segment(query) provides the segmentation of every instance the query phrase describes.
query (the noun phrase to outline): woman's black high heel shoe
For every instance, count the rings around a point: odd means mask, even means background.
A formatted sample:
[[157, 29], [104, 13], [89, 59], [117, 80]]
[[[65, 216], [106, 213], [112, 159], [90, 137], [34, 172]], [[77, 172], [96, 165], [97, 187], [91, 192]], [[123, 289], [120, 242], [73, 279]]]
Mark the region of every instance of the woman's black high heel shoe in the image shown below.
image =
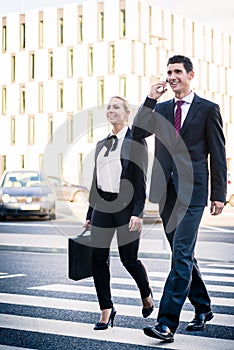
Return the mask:
[[[142, 310], [142, 314], [143, 318], [147, 318], [152, 313], [154, 309], [154, 302], [152, 306], [148, 308], [144, 308], [143, 306]], [[153, 301], [153, 294], [151, 290], [150, 294], [152, 298], [152, 303]]]
[[106, 330], [108, 327], [110, 322], [111, 327], [115, 326], [114, 325], [114, 319], [116, 315], [116, 311], [114, 307], [113, 307], [111, 311], [111, 313], [109, 319], [107, 323], [97, 322], [94, 327], [94, 330]]

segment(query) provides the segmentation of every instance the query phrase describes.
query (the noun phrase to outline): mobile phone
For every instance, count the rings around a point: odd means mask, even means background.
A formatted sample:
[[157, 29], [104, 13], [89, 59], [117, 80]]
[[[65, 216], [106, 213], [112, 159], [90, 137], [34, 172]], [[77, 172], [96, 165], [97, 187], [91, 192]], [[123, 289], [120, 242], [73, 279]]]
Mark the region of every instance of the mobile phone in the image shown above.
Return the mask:
[[[163, 89], [163, 91], [164, 93], [167, 89], [165, 86]], [[168, 77], [166, 77], [165, 81], [168, 83]]]

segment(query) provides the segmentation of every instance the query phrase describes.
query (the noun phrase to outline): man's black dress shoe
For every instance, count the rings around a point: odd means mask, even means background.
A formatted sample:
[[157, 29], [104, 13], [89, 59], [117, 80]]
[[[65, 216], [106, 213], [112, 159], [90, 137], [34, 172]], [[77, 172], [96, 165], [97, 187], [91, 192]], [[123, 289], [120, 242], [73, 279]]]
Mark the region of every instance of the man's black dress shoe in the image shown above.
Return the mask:
[[211, 320], [214, 316], [212, 312], [213, 311], [210, 311], [206, 313], [196, 314], [195, 315], [194, 319], [189, 323], [188, 324], [186, 328], [187, 331], [199, 331], [204, 329], [205, 327], [206, 322]]
[[158, 323], [154, 326], [146, 326], [143, 330], [145, 334], [146, 335], [150, 337], [156, 338], [162, 340], [166, 342], [173, 342], [174, 340], [174, 335], [169, 328], [165, 325], [161, 323]]

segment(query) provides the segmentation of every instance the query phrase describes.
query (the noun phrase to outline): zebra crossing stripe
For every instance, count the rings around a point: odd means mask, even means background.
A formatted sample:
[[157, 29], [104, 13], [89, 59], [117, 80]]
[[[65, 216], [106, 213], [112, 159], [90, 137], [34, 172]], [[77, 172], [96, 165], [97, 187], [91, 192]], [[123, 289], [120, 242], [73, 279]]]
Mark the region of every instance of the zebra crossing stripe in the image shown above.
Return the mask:
[[[159, 345], [161, 345], [161, 341], [156, 339], [150, 338], [144, 335], [142, 330], [117, 327], [109, 328], [105, 331], [98, 332], [93, 330], [93, 324], [80, 323], [76, 322], [56, 320], [41, 318], [18, 316], [6, 314], [0, 314], [0, 327], [15, 329], [23, 331], [37, 332], [41, 333], [59, 335], [79, 338], [92, 339], [96, 341], [108, 341], [118, 343], [135, 345], [149, 347], [155, 347], [157, 350]], [[175, 343], [171, 343], [166, 344], [166, 349], [173, 349], [188, 350], [188, 343], [190, 350], [197, 349], [228, 350], [232, 350], [234, 345], [234, 341], [230, 340], [195, 336], [191, 335], [177, 334], [175, 336]]]
[[[234, 293], [234, 288], [233, 286], [219, 285], [215, 285], [207, 284], [206, 286], [208, 291], [223, 292], [230, 293]], [[113, 277], [111, 278], [111, 282], [112, 284], [129, 285], [136, 285], [135, 281], [133, 279], [127, 278], [117, 278]], [[152, 280], [150, 282], [151, 287], [163, 288], [166, 281]], [[93, 282], [92, 280], [89, 282]]]
[[[92, 302], [92, 301], [75, 300], [71, 299], [49, 297], [26, 295], [16, 294], [0, 293], [0, 297], [1, 303], [37, 307], [50, 308], [76, 311], [97, 313], [100, 314], [99, 306], [97, 301]], [[126, 316], [138, 317], [142, 318], [141, 311], [141, 306], [139, 301], [139, 306], [132, 305], [116, 304], [115, 305], [118, 315]], [[234, 323], [234, 316], [215, 313], [215, 317], [208, 323], [221, 326], [232, 327]], [[188, 322], [194, 317], [194, 312], [190, 311], [182, 310], [181, 317], [181, 321]], [[158, 312], [156, 307], [150, 318], [155, 318]]]
[[203, 274], [203, 272], [209, 273], [222, 274], [227, 274], [234, 275], [234, 269], [222, 268], [200, 268], [200, 270]]
[[[0, 350], [23, 350], [23, 349], [25, 350], [25, 348], [12, 346], [2, 345], [0, 345]], [[37, 349], [27, 348], [27, 350], [35, 350]]]
[[[57, 284], [53, 284], [49, 285], [40, 286], [32, 287], [27, 288], [29, 289], [35, 290], [54, 291], [84, 294], [95, 294], [95, 290], [94, 286], [83, 286], [77, 285]], [[138, 298], [140, 297], [139, 292], [135, 290], [131, 290], [121, 289], [114, 288], [112, 291], [112, 295], [115, 297], [132, 298]], [[230, 298], [223, 298], [211, 297], [212, 306], [213, 305], [217, 305], [233, 307], [234, 305], [234, 300]], [[156, 300], [160, 300], [161, 298], [161, 293], [154, 293], [154, 299]]]
[[19, 277], [27, 276], [24, 274], [7, 274], [3, 275], [0, 275], [0, 279], [12, 278]]
[[[229, 282], [233, 283], [234, 281], [234, 277], [224, 276], [218, 276], [218, 277], [215, 275], [203, 275], [203, 280], [206, 281], [225, 282]], [[168, 274], [169, 273], [161, 272], [156, 272], [152, 271], [148, 273], [149, 278], [150, 277], [157, 277], [166, 278]], [[201, 270], [202, 274], [204, 271]], [[213, 272], [214, 273], [215, 273], [214, 269]]]

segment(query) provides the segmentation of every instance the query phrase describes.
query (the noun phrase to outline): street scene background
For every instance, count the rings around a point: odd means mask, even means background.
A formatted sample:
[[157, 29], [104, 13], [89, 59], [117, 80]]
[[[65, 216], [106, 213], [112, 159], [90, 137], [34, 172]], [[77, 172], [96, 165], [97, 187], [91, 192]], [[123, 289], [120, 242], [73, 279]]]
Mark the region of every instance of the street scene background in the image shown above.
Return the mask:
[[[133, 106], [132, 117], [147, 94], [151, 82], [165, 77], [167, 57], [179, 53], [191, 56], [197, 69], [194, 90], [202, 96], [220, 104], [224, 121], [224, 130], [227, 141], [227, 156], [230, 185], [234, 183], [233, 173], [234, 165], [234, 121], [233, 117], [234, 105], [233, 81], [234, 77], [234, 42], [233, 1], [223, 1], [218, 3], [211, 1], [130, 0], [80, 1], [61, 0], [13, 1], [0, 3], [1, 26], [0, 81], [1, 88], [0, 109], [0, 175], [8, 168], [42, 169], [43, 160], [50, 176], [58, 176], [58, 181], [69, 180], [68, 186], [87, 185], [86, 180], [92, 177], [90, 166], [96, 141], [109, 132], [103, 111], [106, 103], [112, 95], [125, 96]], [[214, 317], [201, 332], [185, 332], [186, 325], [194, 316], [194, 310], [187, 299], [183, 308], [180, 325], [173, 344], [167, 344], [145, 336], [142, 330], [146, 325], [155, 323], [160, 299], [170, 265], [170, 251], [164, 235], [156, 204], [151, 205], [147, 202], [147, 209], [150, 214], [144, 222], [139, 256], [148, 270], [155, 303], [155, 310], [147, 320], [141, 317], [141, 299], [136, 286], [121, 264], [114, 239], [111, 249], [111, 264], [113, 300], [117, 311], [114, 327], [104, 332], [93, 332], [93, 327], [99, 318], [100, 312], [92, 278], [76, 282], [68, 279], [68, 238], [76, 236], [82, 229], [88, 202], [79, 198], [74, 201], [56, 200], [56, 220], [45, 217], [5, 217], [0, 220], [0, 349], [7, 350], [21, 349], [80, 350], [86, 349], [103, 350], [151, 350], [155, 349], [188, 350], [232, 350], [234, 345], [234, 208], [228, 203], [219, 217], [212, 217], [207, 206], [199, 231], [196, 255], [204, 279], [211, 297]], [[152, 155], [153, 144], [148, 144]], [[107, 15], [103, 16], [103, 7]]]

